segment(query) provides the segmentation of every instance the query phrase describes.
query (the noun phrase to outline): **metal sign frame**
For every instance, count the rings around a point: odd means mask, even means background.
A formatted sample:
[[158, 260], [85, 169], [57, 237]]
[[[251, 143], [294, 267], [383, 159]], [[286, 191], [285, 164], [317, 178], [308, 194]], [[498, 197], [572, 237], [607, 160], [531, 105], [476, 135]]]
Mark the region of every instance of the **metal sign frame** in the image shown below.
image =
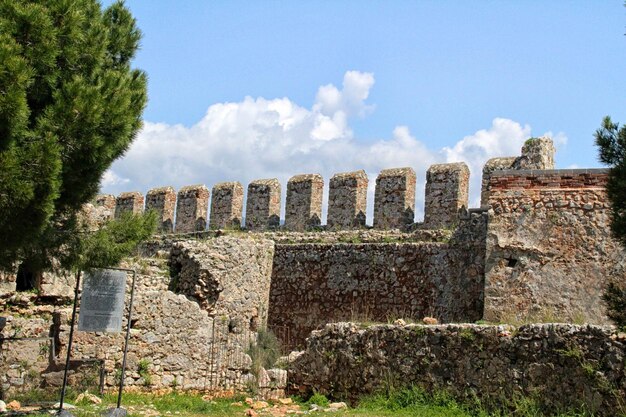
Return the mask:
[[[109, 415], [126, 415], [126, 410], [121, 408], [122, 395], [124, 386], [125, 373], [130, 335], [132, 316], [134, 298], [136, 279], [136, 270], [124, 268], [97, 268], [104, 269], [132, 272], [132, 281], [129, 308], [122, 365], [117, 402], [117, 408], [109, 410]], [[66, 360], [59, 409], [56, 415], [63, 416], [72, 416], [72, 414], [63, 408], [66, 391], [69, 367], [70, 363], [74, 329], [75, 325], [81, 274], [82, 271], [78, 271], [76, 275], [76, 282], [68, 345], [67, 350]]]

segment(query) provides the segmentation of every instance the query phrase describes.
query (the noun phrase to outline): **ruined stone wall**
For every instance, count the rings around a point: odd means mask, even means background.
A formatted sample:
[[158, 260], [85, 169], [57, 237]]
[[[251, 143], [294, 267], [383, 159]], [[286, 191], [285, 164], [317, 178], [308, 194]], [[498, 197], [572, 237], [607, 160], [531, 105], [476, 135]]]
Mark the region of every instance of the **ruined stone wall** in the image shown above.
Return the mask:
[[601, 298], [607, 279], [626, 279], [626, 255], [620, 246], [610, 236], [610, 209], [605, 187], [608, 171], [597, 169], [590, 170], [498, 171], [492, 173], [489, 182], [490, 193], [488, 202], [492, 209], [488, 229], [485, 282], [485, 319], [492, 321], [566, 321], [600, 323], [606, 323], [605, 306]]
[[328, 322], [351, 320], [386, 322], [397, 318], [418, 319], [431, 315], [442, 321], [474, 321], [482, 318], [482, 297], [483, 285], [485, 216], [480, 214], [464, 221], [458, 233], [439, 242], [320, 244], [280, 244], [276, 246], [273, 266], [270, 299], [269, 326], [286, 345], [300, 346], [310, 331]]
[[489, 408], [506, 407], [507, 402], [521, 397], [532, 399], [548, 416], [566, 410], [586, 411], [593, 415], [614, 416], [625, 412], [623, 400], [626, 396], [626, 376], [625, 369], [626, 337], [610, 328], [561, 324], [528, 325], [517, 328], [506, 326], [451, 325], [429, 326], [416, 325], [396, 326], [391, 325], [365, 326], [349, 323], [327, 325], [323, 330], [315, 332], [307, 343], [307, 349], [290, 364], [289, 383], [295, 392], [318, 392], [336, 399], [352, 399], [392, 387], [419, 386], [429, 391], [439, 392], [444, 391], [461, 400], [473, 403], [478, 399]]
[[255, 331], [266, 323], [267, 317], [272, 261], [274, 254], [274, 244], [271, 240], [229, 237], [221, 237], [202, 241], [187, 241], [174, 243], [172, 248], [170, 266], [175, 277], [175, 281], [172, 286], [174, 290], [195, 299], [204, 310], [208, 311], [211, 316], [228, 318], [231, 328], [248, 329]]
[[483, 168], [482, 174], [481, 197], [481, 207], [487, 207], [488, 203], [490, 191], [490, 177], [492, 172], [503, 170], [551, 170], [555, 168], [554, 156], [555, 152], [555, 148], [552, 139], [544, 136], [539, 138], [531, 138], [526, 141], [521, 150], [521, 155], [516, 157], [501, 157], [493, 158], [487, 161]]
[[[273, 251], [273, 242], [261, 239], [222, 237], [202, 241], [190, 240], [186, 242], [165, 243], [149, 257], [125, 260], [121, 266], [138, 271], [128, 361], [126, 386], [146, 389], [176, 387], [181, 389], [222, 390], [242, 390], [256, 379], [251, 372], [251, 359], [247, 353], [250, 345], [256, 343], [256, 331], [266, 323]], [[44, 304], [38, 294], [13, 295], [4, 306], [3, 317], [9, 317], [8, 323], [0, 323], [0, 338], [27, 337], [38, 339], [0, 343], [0, 380], [3, 392], [12, 394], [39, 386], [56, 388], [61, 383], [69, 332], [71, 305]], [[72, 355], [72, 366], [83, 363], [95, 364], [105, 370], [105, 389], [113, 389], [116, 385], [116, 374], [121, 365], [125, 334], [88, 333], [76, 331]], [[126, 307], [129, 302], [131, 275], [127, 279]], [[164, 249], [171, 246], [171, 254]], [[126, 312], [123, 325], [126, 330]], [[148, 368], [140, 372], [142, 366]]]

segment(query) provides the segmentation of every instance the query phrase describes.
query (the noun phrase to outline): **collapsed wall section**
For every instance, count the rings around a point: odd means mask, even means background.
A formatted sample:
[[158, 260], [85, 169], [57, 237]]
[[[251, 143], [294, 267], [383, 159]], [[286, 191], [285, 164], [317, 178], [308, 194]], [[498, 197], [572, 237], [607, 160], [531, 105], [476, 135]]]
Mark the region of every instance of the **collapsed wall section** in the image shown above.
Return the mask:
[[626, 275], [626, 257], [624, 251], [610, 235], [610, 207], [605, 188], [608, 170], [590, 169], [584, 170], [506, 170], [493, 172], [489, 179], [489, 205], [492, 209], [488, 229], [485, 280], [485, 320], [498, 322], [533, 321], [566, 321], [600, 323], [607, 322], [602, 294], [609, 279], [623, 280]]
[[203, 310], [208, 311], [210, 316], [227, 318], [231, 329], [235, 329], [255, 331], [265, 325], [267, 318], [272, 262], [274, 254], [274, 244], [271, 240], [247, 238], [222, 237], [201, 241], [185, 241], [174, 243], [171, 252], [170, 266], [175, 277], [171, 287], [174, 291], [184, 294], [197, 302]]
[[307, 349], [290, 363], [289, 382], [294, 392], [317, 392], [339, 399], [353, 400], [389, 387], [400, 388], [419, 387], [433, 393], [444, 392], [462, 401], [475, 404], [478, 399], [483, 407], [509, 415], [507, 407], [522, 398], [537, 406], [548, 415], [560, 414], [566, 411], [585, 412], [600, 416], [613, 416], [623, 414], [626, 391], [625, 374], [626, 337], [610, 328], [564, 324], [527, 325], [516, 329], [510, 326], [447, 325], [433, 326], [411, 325], [401, 326], [383, 325], [371, 326], [349, 323], [330, 324], [307, 340]]

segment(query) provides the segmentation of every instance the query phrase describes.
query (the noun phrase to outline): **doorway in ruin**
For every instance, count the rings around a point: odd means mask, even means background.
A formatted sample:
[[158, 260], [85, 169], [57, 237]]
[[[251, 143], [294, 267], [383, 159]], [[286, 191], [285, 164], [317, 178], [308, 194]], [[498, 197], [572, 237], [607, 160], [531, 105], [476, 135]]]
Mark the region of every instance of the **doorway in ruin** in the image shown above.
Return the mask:
[[26, 262], [22, 262], [19, 267], [17, 272], [16, 283], [16, 291], [26, 292], [36, 290], [38, 281], [38, 274], [33, 271]]

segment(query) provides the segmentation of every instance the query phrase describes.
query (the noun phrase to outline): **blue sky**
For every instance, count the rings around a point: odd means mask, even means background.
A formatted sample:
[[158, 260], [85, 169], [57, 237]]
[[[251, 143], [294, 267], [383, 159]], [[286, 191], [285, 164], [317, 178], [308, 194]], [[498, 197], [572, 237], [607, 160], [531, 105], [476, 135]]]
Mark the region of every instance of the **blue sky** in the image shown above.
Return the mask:
[[[327, 181], [332, 173], [362, 168], [368, 172], [372, 184], [381, 168], [410, 165], [418, 172], [418, 182], [430, 163], [466, 160], [476, 180], [486, 157], [516, 155], [525, 137], [551, 133], [558, 145], [557, 167], [598, 167], [592, 134], [605, 114], [626, 123], [626, 9], [621, 1], [419, 1], [164, 1], [126, 0], [144, 35], [135, 63], [149, 74], [149, 103], [144, 115], [146, 126], [125, 158], [115, 163], [103, 182], [103, 192], [113, 192], [198, 182], [211, 186], [218, 181], [238, 180], [244, 184], [255, 178], [278, 177], [284, 185], [290, 175], [306, 172], [321, 172]], [[472, 183], [473, 199], [478, 193], [475, 179]]]

